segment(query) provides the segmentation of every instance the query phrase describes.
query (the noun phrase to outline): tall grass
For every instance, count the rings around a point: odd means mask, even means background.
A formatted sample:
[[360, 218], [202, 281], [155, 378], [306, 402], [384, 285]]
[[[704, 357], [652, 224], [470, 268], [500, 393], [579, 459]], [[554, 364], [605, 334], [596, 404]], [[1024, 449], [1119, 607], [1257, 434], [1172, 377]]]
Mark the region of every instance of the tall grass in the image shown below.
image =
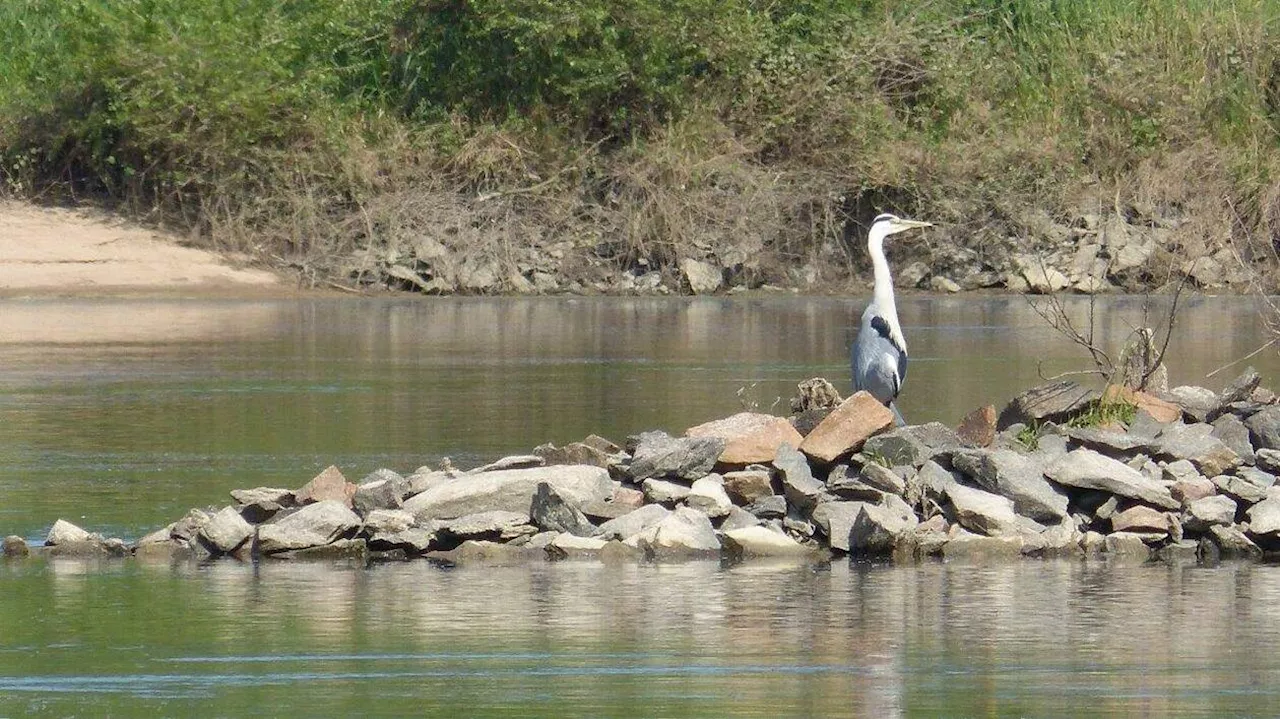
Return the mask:
[[[451, 194], [466, 212], [480, 196], [541, 225], [538, 242], [552, 235], [622, 243], [618, 261], [668, 263], [702, 235], [750, 238], [786, 258], [839, 264], [848, 217], [878, 203], [947, 220], [980, 246], [985, 235], [1007, 233], [1019, 207], [1038, 205], [1055, 212], [1096, 187], [1141, 200], [1231, 213], [1236, 232], [1269, 234], [1280, 228], [1280, 2], [1262, 0], [313, 0], [11, 0], [0, 5], [0, 172], [5, 193], [35, 197], [87, 197], [196, 231], [212, 242], [247, 247], [278, 257], [344, 253], [421, 231], [406, 196]], [[1172, 174], [1190, 168], [1199, 174], [1181, 181]]]

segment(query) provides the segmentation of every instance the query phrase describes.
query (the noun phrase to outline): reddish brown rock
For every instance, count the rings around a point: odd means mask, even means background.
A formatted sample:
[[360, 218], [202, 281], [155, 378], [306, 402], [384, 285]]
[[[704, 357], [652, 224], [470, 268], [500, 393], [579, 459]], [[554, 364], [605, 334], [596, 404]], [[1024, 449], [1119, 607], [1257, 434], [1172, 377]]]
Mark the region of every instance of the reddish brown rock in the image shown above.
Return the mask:
[[996, 413], [993, 405], [988, 405], [974, 410], [964, 417], [957, 429], [957, 434], [964, 443], [976, 447], [988, 447], [994, 439], [996, 431]]
[[1145, 411], [1159, 423], [1166, 424], [1177, 421], [1182, 415], [1182, 410], [1179, 405], [1158, 398], [1150, 394], [1119, 385], [1109, 385], [1102, 394], [1105, 402], [1123, 401]]
[[776, 494], [773, 488], [771, 474], [765, 470], [743, 470], [724, 474], [724, 488], [733, 501], [742, 506], [749, 506], [760, 498]]
[[305, 485], [294, 493], [296, 502], [299, 506], [327, 500], [335, 500], [341, 502], [347, 506], [352, 507], [352, 501], [358, 487], [348, 481], [337, 467], [331, 465]]
[[893, 412], [865, 391], [859, 391], [844, 401], [805, 437], [799, 448], [808, 457], [824, 463], [829, 463], [841, 456], [857, 450], [871, 436], [893, 425], [894, 417]]
[[1174, 481], [1170, 488], [1172, 496], [1184, 505], [1197, 500], [1217, 494], [1217, 489], [1212, 481], [1202, 476], [1197, 475], [1192, 477], [1180, 478]]
[[727, 418], [712, 421], [688, 429], [685, 433], [687, 437], [715, 437], [725, 440], [725, 448], [717, 460], [720, 465], [745, 465], [755, 463], [770, 463], [776, 457], [778, 446], [784, 442], [794, 447], [802, 442], [801, 434], [784, 418], [761, 413], [743, 412]]
[[633, 510], [643, 506], [644, 502], [644, 493], [636, 489], [621, 486], [617, 486], [613, 490], [610, 502], [615, 505]]

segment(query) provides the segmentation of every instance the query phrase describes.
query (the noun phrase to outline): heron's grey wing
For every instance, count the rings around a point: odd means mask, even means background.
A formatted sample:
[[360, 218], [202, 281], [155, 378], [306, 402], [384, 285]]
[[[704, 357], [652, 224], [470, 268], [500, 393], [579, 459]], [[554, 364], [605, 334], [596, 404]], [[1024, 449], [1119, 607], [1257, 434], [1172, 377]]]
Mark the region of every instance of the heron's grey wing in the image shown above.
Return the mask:
[[882, 339], [890, 345], [897, 354], [895, 369], [895, 385], [893, 389], [894, 397], [898, 394], [906, 376], [908, 359], [907, 352], [893, 341], [888, 321], [883, 316], [877, 315], [871, 318], [871, 326]]

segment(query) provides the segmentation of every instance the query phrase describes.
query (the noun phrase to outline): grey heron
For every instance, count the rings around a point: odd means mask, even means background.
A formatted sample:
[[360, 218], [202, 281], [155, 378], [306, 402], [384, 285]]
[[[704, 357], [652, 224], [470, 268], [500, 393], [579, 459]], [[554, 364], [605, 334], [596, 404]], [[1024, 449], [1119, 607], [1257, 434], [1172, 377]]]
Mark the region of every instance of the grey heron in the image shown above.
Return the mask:
[[931, 223], [900, 218], [890, 214], [880, 214], [875, 218], [868, 233], [867, 248], [872, 261], [874, 276], [873, 298], [862, 315], [859, 329], [852, 348], [851, 357], [854, 390], [865, 390], [892, 410], [899, 427], [906, 424], [897, 408], [895, 403], [906, 375], [908, 357], [906, 344], [897, 314], [891, 275], [883, 248], [884, 240], [890, 235], [916, 228], [931, 227]]

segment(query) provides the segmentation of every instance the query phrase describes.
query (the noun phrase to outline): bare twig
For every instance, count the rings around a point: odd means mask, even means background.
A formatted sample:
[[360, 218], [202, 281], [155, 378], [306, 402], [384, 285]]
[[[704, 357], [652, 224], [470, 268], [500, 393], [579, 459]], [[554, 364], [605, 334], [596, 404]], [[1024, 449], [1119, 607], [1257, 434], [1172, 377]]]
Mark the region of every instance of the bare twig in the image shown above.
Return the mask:
[[1212, 377], [1220, 372], [1240, 363], [1250, 359], [1280, 341], [1280, 336], [1271, 339], [1247, 355], [1235, 360], [1212, 371], [1205, 375], [1206, 378]]
[[1065, 371], [1054, 375], [1048, 376], [1044, 374], [1042, 369], [1043, 361], [1037, 362], [1037, 373], [1040, 378], [1045, 381], [1056, 381], [1065, 377], [1074, 376], [1099, 375], [1106, 377], [1106, 375], [1096, 369], [1092, 370], [1081, 370]]

